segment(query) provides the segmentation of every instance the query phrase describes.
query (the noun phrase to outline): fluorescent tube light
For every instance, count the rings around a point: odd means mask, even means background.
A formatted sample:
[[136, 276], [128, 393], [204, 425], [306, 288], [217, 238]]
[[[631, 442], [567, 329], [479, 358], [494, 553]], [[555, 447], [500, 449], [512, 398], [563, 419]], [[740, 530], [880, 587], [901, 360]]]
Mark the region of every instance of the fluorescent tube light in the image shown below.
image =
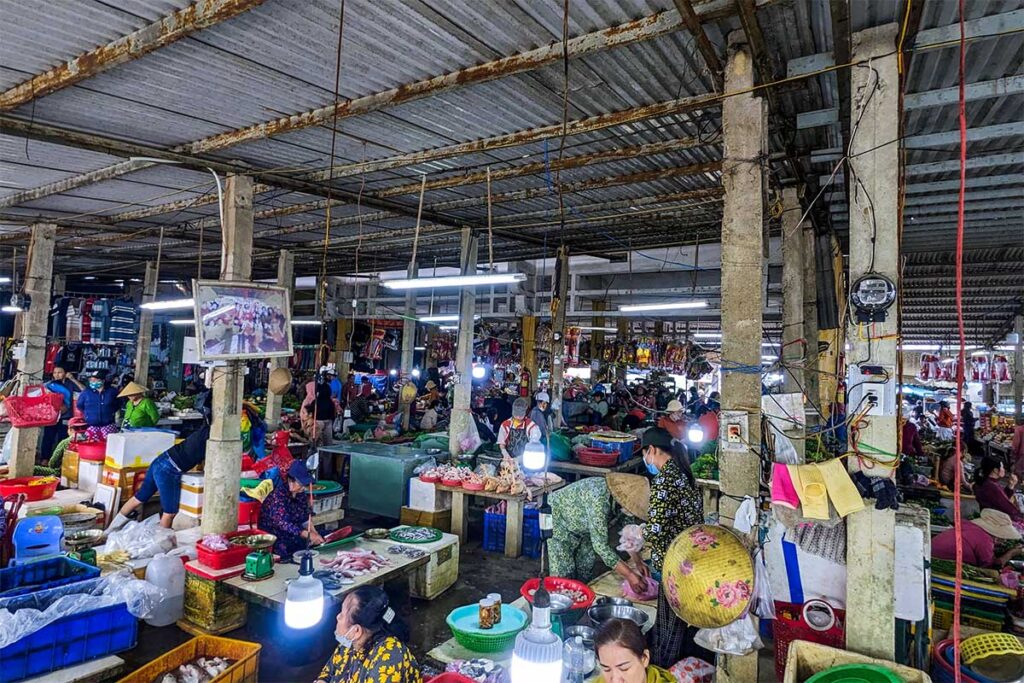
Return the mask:
[[605, 327], [583, 326], [577, 326], [579, 330], [586, 331], [592, 331], [613, 332], [617, 332], [619, 328], [615, 327]]
[[189, 325], [194, 325], [194, 319], [173, 319], [168, 322], [172, 325], [176, 325], [180, 326]]
[[697, 332], [690, 336], [699, 339], [722, 339], [722, 333], [718, 332]]
[[459, 314], [440, 314], [438, 315], [429, 315], [418, 318], [419, 322], [455, 322], [459, 320]]
[[456, 325], [441, 325], [440, 324], [439, 329], [444, 330], [457, 330], [460, 328]]
[[414, 351], [425, 351], [427, 347], [423, 346], [415, 346], [414, 349]]
[[504, 284], [509, 284], [526, 280], [526, 275], [522, 273], [499, 273], [495, 274], [464, 275], [386, 280], [381, 283], [385, 288], [402, 290], [428, 288], [469, 287], [474, 286]]
[[162, 301], [154, 301], [141, 304], [141, 308], [155, 311], [164, 310], [188, 309], [194, 307], [194, 298], [188, 298], [186, 299], [178, 299]]
[[643, 304], [626, 305], [619, 308], [620, 312], [638, 312], [668, 310], [689, 309], [698, 309], [707, 307], [707, 301], [684, 301], [682, 302]]
[[290, 322], [292, 326], [322, 326], [322, 321], [318, 320], [302, 319], [294, 319]]

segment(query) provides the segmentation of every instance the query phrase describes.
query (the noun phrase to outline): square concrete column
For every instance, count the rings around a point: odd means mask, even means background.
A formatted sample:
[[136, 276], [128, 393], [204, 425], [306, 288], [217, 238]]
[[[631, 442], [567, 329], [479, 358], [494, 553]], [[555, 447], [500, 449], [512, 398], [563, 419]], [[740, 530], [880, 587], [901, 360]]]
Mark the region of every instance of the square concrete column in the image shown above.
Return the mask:
[[[606, 335], [604, 330], [594, 330], [591, 334], [591, 367], [595, 367], [594, 363], [596, 360], [596, 365], [597, 371], [593, 374], [592, 378], [595, 382], [603, 379], [603, 372], [606, 368], [601, 355], [605, 342]], [[592, 301], [592, 310], [596, 313], [592, 319], [591, 325], [596, 328], [603, 328], [606, 324], [606, 317], [597, 313], [602, 313], [607, 310], [607, 300]]]
[[[779, 357], [783, 363], [784, 388], [787, 393], [802, 393], [805, 388], [805, 374], [803, 364], [804, 347], [797, 343], [804, 336], [804, 294], [806, 261], [805, 240], [800, 219], [803, 214], [796, 187], [787, 187], [782, 192], [783, 213], [781, 218], [783, 265], [782, 281], [783, 295], [782, 346]], [[793, 438], [793, 444], [802, 460], [805, 450], [804, 429], [788, 431]], [[809, 350], [807, 363], [813, 363], [813, 352]], [[816, 350], [816, 344], [808, 343], [807, 348]], [[812, 395], [811, 400], [817, 403]]]
[[571, 304], [568, 299], [569, 279], [569, 254], [568, 247], [563, 245], [558, 252], [558, 264], [555, 275], [558, 281], [553, 283], [556, 290], [558, 304], [557, 309], [552, 312], [552, 328], [550, 356], [551, 360], [550, 382], [551, 386], [551, 403], [554, 413], [553, 421], [556, 426], [562, 424], [562, 392], [563, 388], [566, 308]]
[[[472, 423], [471, 406], [474, 319], [476, 303], [475, 290], [471, 287], [463, 287], [460, 291], [459, 325], [456, 356], [456, 369], [459, 380], [455, 386], [455, 390], [449, 430], [450, 444], [450, 454], [457, 455], [460, 451], [460, 441]], [[469, 227], [464, 227], [461, 236], [461, 275], [475, 275], [478, 253], [478, 239]]]
[[[57, 227], [54, 223], [39, 223], [31, 225], [31, 238], [24, 282], [24, 293], [32, 299], [28, 311], [18, 314], [16, 330], [25, 346], [24, 357], [18, 361], [18, 371], [22, 385], [42, 383], [45, 362], [47, 330], [53, 272], [55, 238]], [[12, 477], [32, 476], [41, 428], [12, 428], [8, 435], [13, 441], [9, 466]]]
[[[414, 367], [416, 334], [417, 294], [415, 290], [411, 289], [406, 292], [405, 305], [401, 346], [400, 370], [402, 377], [409, 376]], [[417, 278], [418, 270], [417, 264], [411, 263], [408, 269], [408, 278]]]
[[[202, 526], [203, 533], [224, 533], [237, 530], [237, 517], [242, 444], [240, 431], [243, 390], [243, 362], [230, 360], [225, 367], [211, 367], [212, 387], [212, 416], [210, 438], [207, 444], [205, 466], [205, 499]], [[224, 213], [221, 279], [227, 281], [247, 281], [251, 280], [253, 229], [253, 180], [247, 176], [231, 175], [225, 180]]]
[[[758, 496], [760, 481], [760, 422], [762, 321], [764, 302], [764, 212], [763, 199], [764, 177], [762, 162], [766, 148], [766, 111], [763, 99], [748, 93], [725, 99], [722, 106], [724, 151], [722, 178], [724, 194], [721, 259], [721, 290], [722, 356], [730, 362], [722, 367], [722, 425], [729, 425], [728, 411], [737, 411], [732, 415], [745, 415], [748, 435], [746, 448], [739, 452], [722, 451], [720, 455], [720, 483], [723, 496], [719, 506], [724, 523], [731, 526], [739, 502], [730, 496]], [[753, 61], [745, 34], [737, 30], [729, 35], [728, 59], [725, 78], [725, 92], [745, 91], [753, 85]], [[746, 683], [757, 680], [757, 653], [742, 657], [719, 657], [718, 681]]]
[[[849, 276], [851, 285], [867, 272], [879, 273], [899, 282], [898, 146], [889, 143], [900, 136], [899, 85], [895, 49], [899, 26], [891, 24], [854, 33], [852, 39], [854, 62], [870, 60], [865, 66], [850, 68], [851, 118], [851, 149], [846, 173], [850, 199], [850, 237]], [[890, 661], [895, 653], [894, 588], [895, 570], [895, 514], [892, 510], [878, 511], [872, 506], [847, 518], [847, 649]], [[883, 323], [875, 323], [866, 329], [851, 318], [848, 339], [852, 348], [847, 355], [848, 364], [868, 363], [885, 368], [895, 377], [897, 365], [897, 301]], [[875, 457], [893, 460], [877, 453], [898, 453], [898, 423], [895, 409], [889, 413], [869, 416], [859, 442], [872, 446]], [[864, 472], [869, 476], [891, 476], [891, 472], [882, 466]], [[852, 469], [857, 467], [854, 459], [849, 460]]]
[[[279, 252], [277, 275], [277, 285], [289, 289], [289, 300], [294, 307], [294, 254], [284, 249]], [[283, 397], [273, 394], [268, 389], [266, 400], [265, 419], [268, 431], [279, 429]], [[285, 357], [280, 357], [269, 360], [270, 371], [280, 368], [287, 368], [289, 359]]]
[[807, 358], [804, 379], [805, 402], [805, 414], [808, 426], [817, 424], [819, 420], [817, 409], [824, 409], [820, 389], [820, 378], [821, 362], [818, 347], [819, 336], [817, 314], [817, 266], [816, 245], [817, 239], [815, 229], [811, 221], [805, 221], [801, 229], [804, 242], [803, 328], [803, 336], [807, 344]]
[[[152, 341], [153, 311], [144, 307], [140, 309], [139, 326], [136, 343], [136, 352], [134, 372], [135, 381], [144, 386], [148, 386], [148, 379], [150, 355], [150, 349]], [[155, 301], [157, 290], [159, 273], [155, 263], [147, 260], [144, 278], [141, 302], [143, 304]]]
[[529, 388], [531, 395], [537, 386], [537, 382], [538, 368], [536, 350], [536, 336], [537, 318], [533, 315], [524, 315], [521, 319], [521, 329], [523, 342], [522, 349], [522, 366], [529, 371], [531, 384]]

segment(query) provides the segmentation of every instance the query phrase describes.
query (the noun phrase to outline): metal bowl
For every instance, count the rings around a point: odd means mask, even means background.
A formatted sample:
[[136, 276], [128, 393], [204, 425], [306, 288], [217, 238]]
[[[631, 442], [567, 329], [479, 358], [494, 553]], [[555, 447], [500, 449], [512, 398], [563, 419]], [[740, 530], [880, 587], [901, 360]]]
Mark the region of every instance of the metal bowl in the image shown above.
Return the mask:
[[574, 603], [572, 599], [562, 594], [551, 592], [553, 593], [549, 593], [550, 603], [550, 610], [552, 614], [561, 614], [569, 611]]
[[65, 535], [65, 543], [74, 548], [89, 546], [94, 545], [103, 537], [104, 531], [100, 529], [86, 529], [72, 532]]
[[584, 645], [590, 649], [594, 649], [594, 640], [596, 636], [596, 629], [588, 626], [575, 625], [564, 629], [564, 640], [567, 641], [577, 636], [582, 638]]
[[626, 598], [622, 598], [606, 596], [600, 596], [594, 602], [594, 606], [611, 605], [615, 605], [633, 607], [633, 602]]
[[240, 536], [229, 539], [232, 544], [247, 546], [256, 549], [264, 549], [273, 546], [277, 539], [276, 535], [270, 534], [253, 534], [255, 535]]
[[366, 531], [364, 535], [369, 538], [379, 540], [388, 538], [390, 533], [388, 529], [384, 528], [371, 528]]
[[627, 619], [632, 621], [643, 629], [650, 617], [645, 612], [635, 607], [631, 606], [609, 604], [591, 607], [588, 611], [588, 616], [597, 629], [605, 622], [613, 618]]

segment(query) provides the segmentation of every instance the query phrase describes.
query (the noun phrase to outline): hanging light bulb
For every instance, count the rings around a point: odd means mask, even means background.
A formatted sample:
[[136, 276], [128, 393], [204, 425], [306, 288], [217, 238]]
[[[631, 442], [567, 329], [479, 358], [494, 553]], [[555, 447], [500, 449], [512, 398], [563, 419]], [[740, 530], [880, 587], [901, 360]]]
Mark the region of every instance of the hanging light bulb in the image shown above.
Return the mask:
[[511, 683], [560, 683], [562, 675], [562, 640], [552, 631], [550, 617], [550, 598], [542, 579], [533, 599], [532, 614], [532, 622], [529, 628], [519, 633], [516, 638], [511, 665]]
[[529, 441], [525, 447], [522, 457], [522, 466], [525, 471], [534, 472], [539, 472], [545, 469], [547, 458], [546, 450], [543, 444], [538, 441]]
[[691, 425], [687, 431], [687, 438], [689, 442], [696, 444], [703, 442], [704, 438], [704, 434], [702, 428], [698, 425]]
[[318, 624], [322, 619], [324, 607], [324, 595], [323, 584], [317, 579], [313, 577], [313, 552], [307, 550], [302, 553], [298, 579], [290, 583], [287, 590], [284, 613], [285, 622], [288, 627], [295, 629], [303, 629], [310, 628]]

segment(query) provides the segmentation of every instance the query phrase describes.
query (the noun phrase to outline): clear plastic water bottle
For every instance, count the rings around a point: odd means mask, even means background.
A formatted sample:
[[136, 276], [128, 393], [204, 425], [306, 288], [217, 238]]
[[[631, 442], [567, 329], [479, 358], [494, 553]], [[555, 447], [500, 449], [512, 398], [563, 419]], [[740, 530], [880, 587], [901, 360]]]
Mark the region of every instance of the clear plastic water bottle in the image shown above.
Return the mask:
[[565, 641], [563, 648], [563, 670], [564, 680], [568, 683], [582, 683], [586, 676], [596, 667], [596, 659], [594, 651], [586, 646], [580, 636], [576, 636]]

